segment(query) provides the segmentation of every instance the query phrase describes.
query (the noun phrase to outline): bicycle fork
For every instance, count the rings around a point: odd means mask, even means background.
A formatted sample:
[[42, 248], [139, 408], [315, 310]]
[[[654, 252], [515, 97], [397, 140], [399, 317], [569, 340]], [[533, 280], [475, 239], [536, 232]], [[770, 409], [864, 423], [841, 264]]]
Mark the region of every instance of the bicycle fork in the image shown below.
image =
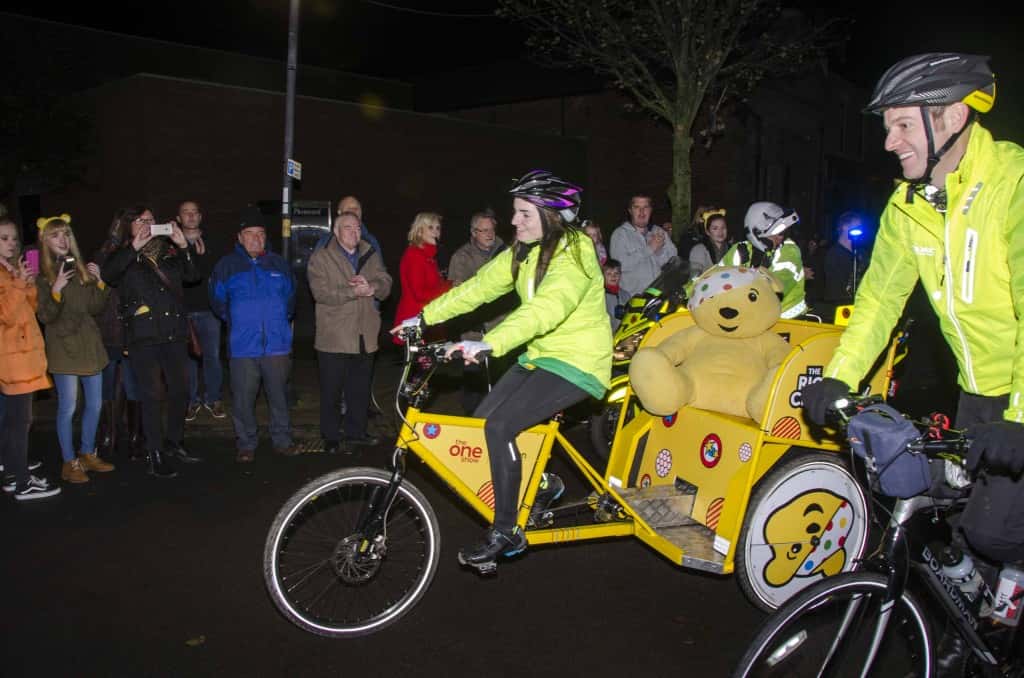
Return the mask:
[[376, 486], [373, 489], [357, 524], [357, 533], [363, 536], [359, 551], [365, 554], [369, 552], [374, 544], [382, 544], [386, 534], [386, 517], [397, 495], [405, 474], [406, 466], [405, 459], [406, 449], [395, 447], [391, 465], [392, 475], [387, 487]]
[[[886, 593], [877, 617], [861, 678], [867, 678], [881, 647], [896, 601], [900, 599], [905, 588], [908, 557], [905, 536], [902, 521], [911, 515], [910, 510], [904, 516], [897, 505], [888, 531], [885, 535], [882, 548], [887, 555], [886, 562], [888, 567], [882, 573], [887, 579]], [[853, 624], [864, 601], [859, 599], [852, 601], [844, 616], [840, 630], [830, 652], [829, 661], [848, 629]]]

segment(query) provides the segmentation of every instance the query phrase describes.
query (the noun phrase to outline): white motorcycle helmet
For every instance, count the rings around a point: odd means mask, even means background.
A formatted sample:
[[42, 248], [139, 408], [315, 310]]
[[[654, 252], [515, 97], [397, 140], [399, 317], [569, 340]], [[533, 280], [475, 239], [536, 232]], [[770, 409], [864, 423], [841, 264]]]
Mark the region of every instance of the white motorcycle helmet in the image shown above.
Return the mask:
[[747, 233], [747, 239], [754, 247], [761, 251], [766, 251], [769, 244], [764, 238], [768, 236], [780, 235], [800, 221], [795, 210], [786, 210], [773, 202], [754, 202], [748, 209], [744, 218], [744, 223]]

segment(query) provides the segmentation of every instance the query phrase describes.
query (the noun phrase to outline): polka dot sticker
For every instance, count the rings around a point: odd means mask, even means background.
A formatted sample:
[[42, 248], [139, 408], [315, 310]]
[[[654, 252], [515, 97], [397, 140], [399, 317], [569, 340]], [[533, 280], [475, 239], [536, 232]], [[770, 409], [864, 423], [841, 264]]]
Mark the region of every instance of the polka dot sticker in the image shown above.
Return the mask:
[[671, 452], [667, 449], [661, 449], [656, 457], [655, 470], [657, 475], [661, 478], [668, 476], [671, 470], [673, 461]]
[[739, 449], [739, 457], [742, 462], [746, 463], [751, 459], [753, 451], [752, 446], [748, 443], [744, 442]]

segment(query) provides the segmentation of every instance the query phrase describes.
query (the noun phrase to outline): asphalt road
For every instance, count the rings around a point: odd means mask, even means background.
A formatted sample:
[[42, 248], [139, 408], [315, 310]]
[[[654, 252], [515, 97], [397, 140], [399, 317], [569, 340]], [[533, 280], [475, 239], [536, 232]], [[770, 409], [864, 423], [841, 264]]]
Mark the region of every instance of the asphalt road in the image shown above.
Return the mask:
[[[431, 588], [420, 604], [402, 620], [374, 636], [350, 640], [325, 639], [298, 629], [279, 614], [263, 588], [262, 551], [268, 527], [285, 499], [308, 480], [342, 466], [383, 466], [389, 448], [368, 449], [353, 457], [332, 457], [313, 451], [294, 458], [276, 457], [265, 442], [252, 465], [236, 465], [229, 420], [215, 422], [205, 413], [188, 428], [188, 445], [207, 459], [168, 481], [148, 477], [144, 463], [120, 460], [114, 473], [94, 474], [92, 483], [65, 487], [61, 497], [28, 505], [1, 500], [0, 633], [4, 647], [2, 676], [334, 676], [341, 675], [510, 676], [725, 675], [764, 616], [742, 597], [734, 579], [679, 569], [634, 539], [535, 548], [500, 566], [497, 576], [485, 580], [457, 565], [456, 549], [477, 537], [484, 525], [413, 463], [408, 477], [425, 493], [438, 514], [442, 538], [441, 562]], [[59, 454], [52, 426], [52, 401], [38, 401], [31, 448], [51, 478], [59, 476]], [[295, 383], [301, 399], [295, 419], [300, 434], [315, 435], [310, 365], [297, 365]], [[569, 498], [586, 493], [557, 457], [552, 464], [567, 480]], [[376, 385], [385, 410], [388, 383]], [[389, 428], [386, 416], [375, 421], [382, 433]], [[583, 438], [581, 428], [569, 436]]]

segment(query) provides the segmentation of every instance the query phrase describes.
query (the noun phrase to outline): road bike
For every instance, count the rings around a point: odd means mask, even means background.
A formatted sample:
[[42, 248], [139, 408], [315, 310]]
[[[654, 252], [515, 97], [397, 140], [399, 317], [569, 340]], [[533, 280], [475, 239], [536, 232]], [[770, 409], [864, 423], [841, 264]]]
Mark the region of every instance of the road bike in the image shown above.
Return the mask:
[[[861, 480], [890, 519], [876, 552], [858, 563], [854, 571], [828, 578], [796, 594], [767, 619], [731, 675], [735, 678], [821, 676], [870, 676], [929, 677], [935, 673], [935, 648], [944, 629], [963, 638], [969, 654], [967, 676], [1024, 676], [1020, 642], [1015, 627], [1000, 624], [982, 607], [980, 597], [971, 598], [943, 572], [939, 549], [950, 543], [952, 532], [945, 518], [963, 508], [966, 489], [935, 491], [895, 501], [883, 495], [878, 480], [878, 468], [866, 463]], [[914, 422], [921, 434], [906, 445], [906, 451], [943, 465], [947, 476], [958, 489], [968, 484], [962, 461], [970, 442], [965, 432], [939, 426], [943, 416]], [[845, 423], [877, 399], [860, 398], [843, 401], [835, 413]], [[1009, 604], [1021, 605], [1019, 598]]]

